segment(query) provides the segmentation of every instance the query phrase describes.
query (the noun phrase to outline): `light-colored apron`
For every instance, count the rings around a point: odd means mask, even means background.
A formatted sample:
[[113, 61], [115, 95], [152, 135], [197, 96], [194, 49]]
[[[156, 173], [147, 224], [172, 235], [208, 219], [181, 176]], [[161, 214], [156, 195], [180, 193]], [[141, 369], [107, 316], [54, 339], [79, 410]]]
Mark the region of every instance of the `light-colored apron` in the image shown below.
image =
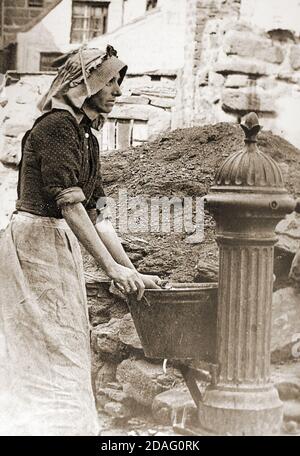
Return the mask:
[[81, 252], [76, 238], [64, 220], [37, 216], [23, 212], [19, 212], [13, 216], [10, 224], [0, 238], [0, 435], [49, 435], [53, 436], [76, 435], [98, 435], [98, 420], [91, 383], [91, 372], [89, 324]]

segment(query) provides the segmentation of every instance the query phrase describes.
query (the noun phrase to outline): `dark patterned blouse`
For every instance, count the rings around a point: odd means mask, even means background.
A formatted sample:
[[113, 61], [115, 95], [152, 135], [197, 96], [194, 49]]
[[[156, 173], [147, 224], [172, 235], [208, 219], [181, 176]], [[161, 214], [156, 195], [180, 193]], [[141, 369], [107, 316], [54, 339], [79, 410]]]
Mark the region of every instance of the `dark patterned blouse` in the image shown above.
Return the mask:
[[61, 212], [57, 204], [56, 198], [63, 190], [70, 189], [79, 190], [82, 196], [82, 203], [87, 210], [96, 208], [96, 203], [99, 198], [105, 196], [102, 183], [100, 164], [99, 147], [96, 137], [92, 133], [87, 117], [79, 125], [71, 113], [65, 110], [54, 110], [40, 117], [35, 123], [32, 129], [25, 134], [22, 143], [22, 157], [19, 170], [17, 210], [25, 211], [42, 216], [62, 218]]

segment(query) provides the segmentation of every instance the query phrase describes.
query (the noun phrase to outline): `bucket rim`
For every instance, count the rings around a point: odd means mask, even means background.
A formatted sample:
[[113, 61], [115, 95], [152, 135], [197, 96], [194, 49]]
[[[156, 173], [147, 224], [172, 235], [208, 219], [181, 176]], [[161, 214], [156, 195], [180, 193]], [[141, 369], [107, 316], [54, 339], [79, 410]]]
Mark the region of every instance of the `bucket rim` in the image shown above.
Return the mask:
[[150, 293], [160, 293], [185, 291], [186, 292], [196, 292], [208, 290], [213, 289], [217, 289], [218, 287], [218, 283], [216, 282], [212, 282], [214, 283], [202, 283], [197, 284], [200, 286], [195, 286], [196, 284], [194, 283], [193, 282], [191, 287], [186, 286], [184, 283], [182, 287], [178, 286], [169, 288], [161, 288], [157, 289], [147, 288], [146, 287], [145, 292]]

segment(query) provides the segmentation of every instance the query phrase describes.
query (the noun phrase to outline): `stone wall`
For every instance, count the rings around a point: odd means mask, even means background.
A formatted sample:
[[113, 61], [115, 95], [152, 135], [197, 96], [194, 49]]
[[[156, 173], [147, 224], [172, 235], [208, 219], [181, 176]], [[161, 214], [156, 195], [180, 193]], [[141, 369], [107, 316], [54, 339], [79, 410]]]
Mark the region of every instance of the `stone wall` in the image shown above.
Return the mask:
[[62, 0], [40, 21], [27, 31], [17, 34], [17, 55], [16, 70], [19, 72], [27, 72], [32, 73], [40, 71], [41, 52], [50, 52], [63, 53], [69, 51], [71, 47], [78, 47], [78, 45], [70, 45], [72, 9], [72, 0]]
[[[162, 360], [155, 363], [151, 360], [145, 358], [142, 347], [126, 303], [109, 292], [110, 283], [104, 279], [95, 280], [87, 276], [86, 286], [87, 290], [90, 320], [92, 328], [91, 336], [92, 358], [92, 378], [98, 409], [104, 411], [113, 417], [127, 420], [132, 417], [145, 413], [150, 414], [155, 399], [159, 394], [176, 387], [180, 390], [185, 389], [180, 372], [173, 367], [169, 367], [165, 372], [163, 368]], [[171, 421], [171, 417], [167, 412], [162, 421], [168, 425]]]
[[33, 22], [33, 20], [47, 11], [61, 0], [44, 0], [43, 7], [30, 7], [28, 0], [3, 0], [3, 13], [4, 17], [3, 32], [3, 44], [4, 46], [10, 42], [10, 41], [14, 41], [17, 33], [22, 27], [29, 25]]
[[277, 29], [268, 31], [261, 29], [251, 21], [251, 17], [246, 17], [245, 10], [241, 20], [240, 1], [224, 1], [200, 0], [196, 2], [190, 2], [187, 18], [188, 29], [186, 38], [185, 57], [185, 66], [182, 79], [183, 95], [182, 115], [177, 125], [191, 126], [224, 121], [239, 121], [242, 116], [251, 110], [257, 111], [263, 126], [282, 136], [298, 147], [300, 146], [300, 133], [295, 121], [300, 114], [300, 31]]
[[[177, 126], [192, 126], [198, 123], [194, 113], [197, 109], [198, 75], [204, 65], [208, 67], [213, 57], [209, 55], [209, 60], [207, 60], [206, 48], [207, 44], [205, 41], [207, 27], [217, 19], [223, 21], [227, 17], [233, 20], [238, 18], [240, 0], [227, 0], [223, 1], [219, 0], [187, 0], [186, 13], [185, 53], [184, 63], [184, 67], [182, 75], [182, 116], [178, 118], [178, 122]], [[213, 37], [209, 45], [216, 48]], [[208, 106], [206, 106], [206, 114], [208, 114]], [[206, 123], [210, 123], [208, 118]]]

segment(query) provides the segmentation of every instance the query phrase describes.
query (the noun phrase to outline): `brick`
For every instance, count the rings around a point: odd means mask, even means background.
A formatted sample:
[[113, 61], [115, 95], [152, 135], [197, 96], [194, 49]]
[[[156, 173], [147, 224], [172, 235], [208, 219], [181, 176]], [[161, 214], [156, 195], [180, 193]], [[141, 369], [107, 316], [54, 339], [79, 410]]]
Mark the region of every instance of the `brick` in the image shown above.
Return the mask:
[[26, 24], [27, 22], [27, 20], [23, 18], [17, 17], [13, 19], [13, 22], [15, 26], [20, 27]]
[[148, 97], [140, 96], [123, 96], [117, 99], [117, 101], [118, 104], [140, 104], [145, 105], [149, 104], [150, 100]]
[[12, 26], [13, 24], [13, 17], [11, 16], [5, 16], [4, 21], [4, 25], [8, 26]]
[[15, 40], [16, 36], [14, 33], [5, 33], [4, 36], [4, 45], [10, 42]]
[[27, 18], [30, 16], [30, 12], [28, 9], [22, 8], [7, 8], [5, 12], [5, 16], [14, 18], [17, 17], [22, 17]]
[[225, 60], [218, 62], [215, 67], [215, 71], [224, 75], [229, 74], [247, 74], [255, 76], [263, 76], [268, 73], [267, 69], [267, 65], [263, 63], [257, 63], [247, 60], [240, 58], [237, 57], [233, 58], [228, 58]]
[[26, 7], [26, 0], [4, 0], [4, 6], [7, 7]]
[[220, 74], [213, 72], [209, 72], [208, 79], [209, 85], [211, 85], [215, 87], [223, 87], [225, 80], [224, 76], [223, 76]]
[[34, 9], [30, 10], [30, 17], [33, 18], [39, 16], [41, 14], [41, 10], [39, 9]]
[[300, 45], [296, 45], [291, 47], [290, 60], [291, 65], [294, 70], [299, 70], [300, 68]]
[[234, 74], [230, 75], [228, 75], [228, 76], [225, 83], [225, 87], [232, 88], [246, 87], [248, 84], [249, 80], [248, 76], [244, 75]]
[[293, 84], [299, 84], [300, 86], [300, 76], [295, 74], [294, 72], [280, 72], [279, 74], [278, 72], [277, 78], [278, 80], [287, 82]]
[[260, 59], [270, 63], [279, 64], [283, 62], [284, 58], [284, 54], [282, 49], [279, 45], [274, 45], [270, 39], [265, 39], [258, 37], [251, 33], [239, 32], [235, 31], [231, 31], [227, 33], [225, 40], [224, 47], [227, 54], [234, 54], [243, 57], [248, 57]]
[[152, 97], [150, 103], [153, 106], [159, 107], [161, 108], [168, 109], [172, 108], [175, 104], [174, 100], [170, 99], [171, 98], [166, 98]]
[[275, 111], [274, 101], [272, 97], [266, 94], [259, 93], [254, 91], [253, 89], [249, 90], [239, 90], [229, 89], [224, 92], [222, 100], [222, 108], [227, 112], [246, 112], [250, 111], [274, 113]]

